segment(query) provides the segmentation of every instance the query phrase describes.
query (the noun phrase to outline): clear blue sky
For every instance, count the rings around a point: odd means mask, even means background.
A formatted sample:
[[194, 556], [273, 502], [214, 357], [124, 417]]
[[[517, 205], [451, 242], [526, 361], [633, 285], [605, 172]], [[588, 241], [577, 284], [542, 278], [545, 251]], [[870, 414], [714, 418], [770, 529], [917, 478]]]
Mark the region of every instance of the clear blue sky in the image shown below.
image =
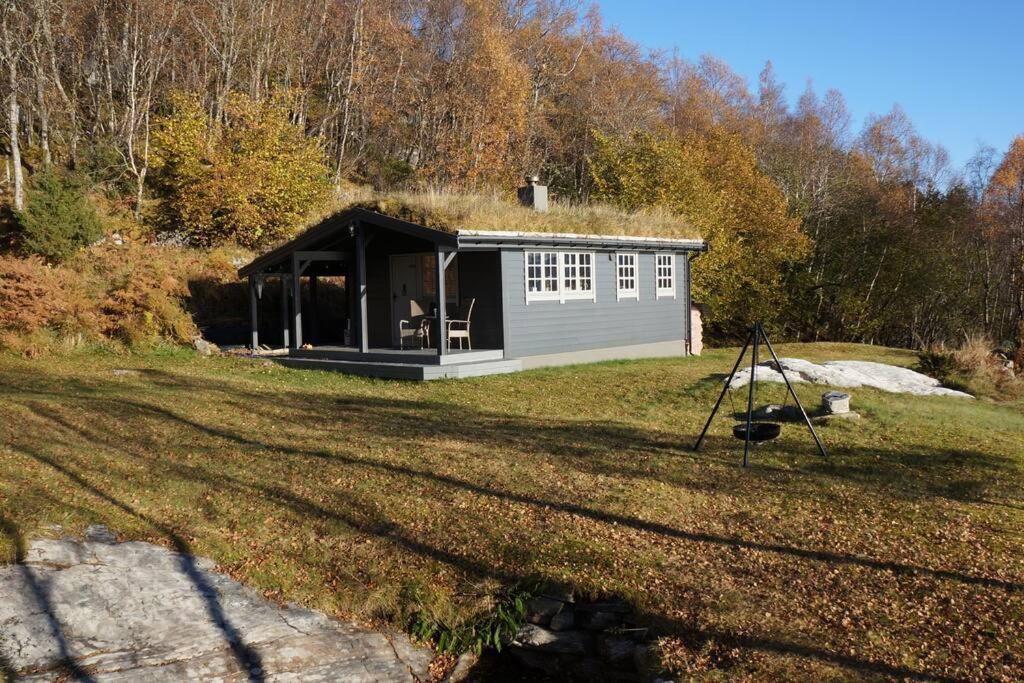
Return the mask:
[[597, 0], [606, 24], [616, 26], [623, 34], [650, 49], [678, 49], [681, 56], [691, 61], [708, 52], [724, 60], [756, 89], [757, 76], [767, 60], [771, 60], [791, 102], [796, 100], [810, 78], [819, 94], [834, 87], [845, 95], [856, 133], [870, 113], [886, 114], [896, 102], [902, 106], [923, 136], [948, 148], [954, 166], [960, 168], [982, 142], [1004, 153], [1013, 137], [1024, 133], [1024, 0], [941, 0], [787, 1], [719, 0]]

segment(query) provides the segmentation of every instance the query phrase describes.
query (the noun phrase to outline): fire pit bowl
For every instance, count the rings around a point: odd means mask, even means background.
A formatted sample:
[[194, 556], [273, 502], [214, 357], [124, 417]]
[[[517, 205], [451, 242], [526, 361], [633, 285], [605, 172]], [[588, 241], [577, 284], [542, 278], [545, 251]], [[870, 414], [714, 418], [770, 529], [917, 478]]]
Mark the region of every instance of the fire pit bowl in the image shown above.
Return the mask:
[[[752, 422], [750, 426], [750, 440], [753, 442], [763, 442], [771, 440], [779, 436], [781, 429], [781, 424], [770, 422]], [[742, 440], [746, 440], [747, 427], [746, 423], [739, 423], [734, 425], [733, 430], [733, 436], [737, 439]]]

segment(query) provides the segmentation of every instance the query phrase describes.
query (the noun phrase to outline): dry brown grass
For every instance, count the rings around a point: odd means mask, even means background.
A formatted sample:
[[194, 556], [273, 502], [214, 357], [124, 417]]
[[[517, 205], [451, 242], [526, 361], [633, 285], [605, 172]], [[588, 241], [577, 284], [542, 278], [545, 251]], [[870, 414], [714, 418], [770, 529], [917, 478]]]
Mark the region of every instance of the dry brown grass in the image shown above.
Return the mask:
[[223, 248], [210, 252], [172, 247], [162, 247], [129, 241], [118, 246], [109, 243], [89, 248], [64, 265], [50, 266], [36, 258], [0, 257], [0, 347], [31, 356], [84, 342], [113, 343], [135, 348], [160, 342], [187, 343], [198, 333], [193, 316], [211, 318], [230, 310], [241, 311], [236, 267], [251, 256], [236, 249]]
[[572, 204], [551, 200], [548, 213], [540, 213], [520, 205], [513, 198], [499, 194], [463, 194], [440, 190], [380, 194], [361, 188], [347, 190], [331, 213], [351, 208], [363, 208], [443, 231], [469, 230], [606, 234], [699, 239], [698, 231], [683, 219], [664, 210], [655, 209], [632, 213], [604, 204]]
[[934, 345], [920, 352], [920, 366], [923, 371], [948, 385], [958, 387], [975, 395], [1014, 399], [1024, 393], [1024, 382], [1006, 369], [994, 350], [996, 346], [992, 339], [984, 335], [970, 335], [960, 347], [950, 347], [943, 344]]
[[80, 274], [69, 269], [50, 267], [37, 257], [23, 259], [5, 256], [0, 258], [0, 346], [14, 349], [27, 355], [37, 355], [48, 342], [46, 334], [39, 334], [44, 330], [61, 339], [69, 339], [97, 333], [100, 324], [97, 312], [84, 291], [84, 281]]

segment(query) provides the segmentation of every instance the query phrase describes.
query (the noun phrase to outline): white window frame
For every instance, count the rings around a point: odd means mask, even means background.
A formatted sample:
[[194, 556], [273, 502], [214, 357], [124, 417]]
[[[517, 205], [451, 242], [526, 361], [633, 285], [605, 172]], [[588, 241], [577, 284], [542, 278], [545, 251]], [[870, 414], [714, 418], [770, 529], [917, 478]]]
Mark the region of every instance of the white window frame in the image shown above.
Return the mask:
[[[675, 254], [660, 253], [655, 253], [655, 278], [656, 298], [676, 298], [676, 258]], [[662, 281], [667, 279], [670, 286], [662, 287]], [[663, 270], [663, 268], [667, 268], [667, 277]], [[662, 259], [666, 259], [668, 263], [662, 263]]]
[[[562, 303], [568, 300], [585, 300], [596, 301], [597, 284], [596, 279], [597, 260], [594, 252], [577, 251], [567, 252], [548, 250], [525, 250], [524, 255], [524, 283], [526, 303], [542, 301], [558, 301]], [[533, 280], [538, 281], [538, 274], [542, 287], [545, 280], [551, 280], [550, 275], [544, 270], [551, 267], [551, 263], [545, 263], [544, 254], [555, 254], [556, 290], [539, 291], [530, 289], [531, 268], [540, 269], [539, 275], [535, 270]], [[583, 279], [580, 274], [581, 261], [584, 256], [589, 260], [590, 276], [590, 290], [578, 289]], [[571, 278], [577, 285], [576, 289], [566, 288], [567, 268], [574, 268]], [[531, 264], [531, 255], [540, 255], [538, 263]], [[572, 263], [568, 257], [572, 256]]]
[[[538, 301], [561, 300], [561, 260], [557, 251], [543, 250], [532, 250], [524, 252], [524, 285], [526, 293], [526, 302]], [[545, 281], [551, 280], [555, 280], [555, 289], [551, 290], [543, 289]], [[539, 282], [542, 289], [531, 291], [530, 287], [531, 279]], [[544, 257], [551, 253], [555, 256], [554, 264], [546, 262]], [[531, 264], [531, 257], [536, 254], [539, 258], [539, 263]], [[553, 266], [554, 272], [553, 276], [545, 271]], [[531, 268], [540, 269], [531, 277]]]
[[[639, 300], [639, 256], [638, 252], [615, 252], [615, 277], [617, 300], [630, 299]], [[622, 282], [624, 278], [621, 271], [622, 268], [631, 266], [620, 263], [620, 257], [632, 257], [632, 266], [633, 271], [631, 276], [626, 275], [626, 278], [631, 278], [633, 282], [633, 288], [627, 289], [622, 287]]]
[[[561, 301], [570, 300], [585, 300], [596, 301], [596, 258], [594, 252], [560, 252], [559, 256], [561, 273], [560, 285], [562, 289]], [[581, 288], [583, 279], [590, 279], [590, 288], [586, 290]], [[581, 268], [589, 268], [589, 277], [585, 278], [581, 273]], [[575, 282], [576, 287], [572, 289], [565, 287], [570, 279]], [[570, 267], [575, 269], [574, 274], [570, 277], [568, 271]], [[588, 262], [585, 266], [582, 262], [584, 257]]]

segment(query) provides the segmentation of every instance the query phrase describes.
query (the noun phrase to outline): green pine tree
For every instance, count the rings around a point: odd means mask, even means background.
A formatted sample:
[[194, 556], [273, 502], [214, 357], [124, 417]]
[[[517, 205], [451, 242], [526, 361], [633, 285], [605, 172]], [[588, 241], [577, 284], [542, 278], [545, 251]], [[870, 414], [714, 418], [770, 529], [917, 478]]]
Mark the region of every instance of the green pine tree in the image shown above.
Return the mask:
[[95, 242], [102, 237], [103, 231], [99, 218], [80, 185], [71, 178], [55, 170], [47, 169], [34, 175], [27, 195], [24, 211], [17, 212], [16, 216], [20, 231], [20, 249], [26, 255], [38, 255], [52, 263], [62, 262], [74, 255], [78, 250]]

